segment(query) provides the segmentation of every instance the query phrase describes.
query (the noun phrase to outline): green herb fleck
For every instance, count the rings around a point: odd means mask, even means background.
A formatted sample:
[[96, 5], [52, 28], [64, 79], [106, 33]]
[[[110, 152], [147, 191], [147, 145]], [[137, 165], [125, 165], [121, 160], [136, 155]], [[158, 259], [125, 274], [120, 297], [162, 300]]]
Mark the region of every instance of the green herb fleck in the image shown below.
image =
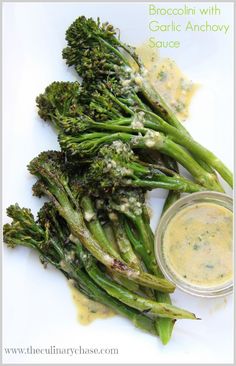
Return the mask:
[[158, 73], [158, 77], [160, 81], [165, 81], [167, 78], [167, 73], [162, 70], [163, 71], [161, 71]]
[[177, 104], [175, 106], [175, 110], [178, 112], [180, 112], [184, 110], [185, 106], [185, 104], [183, 102], [179, 101], [177, 101]]

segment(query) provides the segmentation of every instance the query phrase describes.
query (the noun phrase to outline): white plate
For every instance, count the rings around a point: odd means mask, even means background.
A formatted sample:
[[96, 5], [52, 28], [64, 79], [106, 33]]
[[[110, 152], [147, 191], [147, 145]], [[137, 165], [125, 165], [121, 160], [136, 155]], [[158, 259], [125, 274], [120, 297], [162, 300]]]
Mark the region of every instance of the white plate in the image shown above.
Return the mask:
[[[44, 270], [35, 255], [25, 248], [19, 248], [13, 251], [4, 247], [3, 290], [4, 347], [51, 347], [118, 348], [119, 355], [83, 355], [7, 354], [3, 352], [4, 362], [29, 363], [35, 362], [78, 363], [181, 363], [230, 363], [233, 359], [233, 320], [232, 297], [206, 300], [190, 296], [176, 291], [173, 297], [173, 303], [191, 310], [201, 317], [202, 321], [178, 321], [171, 341], [167, 347], [162, 346], [159, 340], [138, 330], [127, 320], [117, 316], [106, 320], [98, 320], [86, 327], [79, 324], [76, 319], [76, 309], [66, 282], [61, 274], [52, 269]], [[4, 222], [6, 222], [5, 209], [9, 204], [17, 202], [22, 206], [31, 207], [35, 214], [43, 202], [31, 196], [31, 188], [34, 178], [27, 173], [26, 164], [42, 150], [58, 148], [56, 136], [50, 127], [38, 118], [34, 98], [50, 83], [55, 80], [75, 80], [75, 74], [66, 67], [61, 57], [61, 50], [65, 46], [64, 35], [67, 28], [77, 16], [82, 15], [97, 17], [107, 20], [121, 29], [122, 39], [137, 46], [152, 36], [148, 30], [148, 5], [139, 3], [7, 3], [3, 5], [3, 52], [3, 198]], [[221, 4], [222, 15], [212, 18], [214, 22], [228, 23], [232, 26], [228, 36], [217, 33], [181, 33], [163, 34], [158, 37], [164, 38], [178, 38], [183, 44], [182, 48], [162, 50], [161, 55], [173, 57], [188, 76], [202, 85], [194, 98], [191, 108], [191, 117], [186, 125], [196, 139], [213, 151], [232, 169], [233, 161], [233, 40], [232, 35], [233, 15], [232, 4]], [[150, 201], [154, 210], [152, 222], [154, 230], [166, 195], [161, 190], [152, 192]], [[164, 16], [160, 21], [167, 23], [172, 19]], [[185, 17], [178, 17], [175, 21], [184, 22]], [[202, 22], [203, 18], [197, 17], [194, 22]]]

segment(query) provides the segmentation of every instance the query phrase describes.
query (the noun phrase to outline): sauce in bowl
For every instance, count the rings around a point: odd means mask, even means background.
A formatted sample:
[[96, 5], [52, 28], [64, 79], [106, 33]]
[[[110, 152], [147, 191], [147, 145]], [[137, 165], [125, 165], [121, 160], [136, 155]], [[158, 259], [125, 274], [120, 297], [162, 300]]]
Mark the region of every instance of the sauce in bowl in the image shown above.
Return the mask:
[[165, 276], [171, 281], [175, 283], [177, 287], [187, 292], [201, 296], [219, 296], [231, 292], [233, 279], [233, 223], [232, 200], [229, 196], [216, 192], [199, 192], [182, 198], [169, 208], [163, 216], [158, 227], [156, 235], [156, 254], [157, 260]]
[[232, 240], [233, 218], [232, 211], [226, 208], [213, 203], [201, 203], [194, 204], [183, 209], [172, 218], [165, 232], [163, 240], [163, 251], [167, 265], [175, 272], [176, 276], [180, 276], [182, 280], [191, 284], [209, 287], [218, 285], [229, 281], [232, 277]]

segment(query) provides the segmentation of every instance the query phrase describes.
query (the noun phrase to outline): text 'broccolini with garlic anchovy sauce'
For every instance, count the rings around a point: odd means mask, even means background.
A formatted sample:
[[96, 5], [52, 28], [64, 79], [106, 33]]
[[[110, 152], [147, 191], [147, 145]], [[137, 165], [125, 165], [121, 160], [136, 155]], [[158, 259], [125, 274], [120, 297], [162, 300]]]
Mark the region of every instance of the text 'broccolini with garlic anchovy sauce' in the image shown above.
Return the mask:
[[[208, 190], [224, 191], [217, 177], [216, 171], [232, 187], [232, 173], [215, 155], [192, 138], [163, 97], [150, 82], [150, 75], [134, 48], [123, 43], [112, 25], [81, 16], [66, 31], [67, 46], [63, 51], [63, 57], [68, 65], [74, 68], [82, 82], [53, 82], [36, 98], [39, 116], [57, 128], [61, 151], [42, 152], [28, 164], [29, 172], [38, 178], [33, 187], [33, 194], [38, 197], [45, 196], [51, 201], [43, 205], [36, 219], [28, 208], [20, 208], [18, 204], [12, 205], [6, 210], [13, 223], [4, 225], [4, 241], [10, 248], [22, 245], [36, 250], [41, 261], [52, 265], [65, 275], [71, 285], [89, 299], [106, 306], [114, 312], [128, 318], [135, 326], [160, 338], [164, 345], [170, 340], [174, 324], [177, 319], [197, 319], [193, 313], [172, 305], [170, 295], [176, 287], [164, 277], [157, 264], [154, 253], [154, 236], [150, 226], [150, 219], [145, 201], [145, 193], [155, 188], [163, 188], [170, 191], [166, 202], [165, 209], [179, 198], [181, 192], [191, 193]], [[178, 164], [182, 165], [191, 175], [193, 180], [188, 179], [179, 173]]]

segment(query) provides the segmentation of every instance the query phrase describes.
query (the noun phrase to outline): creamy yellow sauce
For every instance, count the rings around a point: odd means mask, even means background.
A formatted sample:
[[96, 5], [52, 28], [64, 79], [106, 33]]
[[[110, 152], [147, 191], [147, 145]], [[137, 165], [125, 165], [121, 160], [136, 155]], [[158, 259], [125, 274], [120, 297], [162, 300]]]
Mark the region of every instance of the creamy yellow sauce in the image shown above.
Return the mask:
[[231, 210], [214, 203], [199, 203], [187, 207], [181, 210], [170, 221], [163, 236], [163, 252], [166, 263], [173, 273], [184, 282], [201, 287], [212, 287], [223, 284], [232, 279], [232, 245], [233, 215]]
[[189, 115], [189, 107], [193, 96], [198, 87], [198, 85], [194, 83], [186, 77], [174, 61], [169, 58], [161, 58], [159, 54], [148, 46], [148, 44], [145, 44], [136, 48], [137, 55], [139, 55], [148, 71], [147, 77], [154, 87], [160, 94], [164, 98], [167, 103], [173, 110], [181, 121], [184, 121]]
[[74, 303], [76, 305], [77, 311], [77, 316], [79, 323], [83, 325], [87, 325], [93, 322], [94, 320], [99, 319], [103, 319], [112, 317], [116, 315], [114, 311], [104, 305], [89, 299], [75, 288], [73, 285], [72, 281], [69, 281], [69, 285]]

